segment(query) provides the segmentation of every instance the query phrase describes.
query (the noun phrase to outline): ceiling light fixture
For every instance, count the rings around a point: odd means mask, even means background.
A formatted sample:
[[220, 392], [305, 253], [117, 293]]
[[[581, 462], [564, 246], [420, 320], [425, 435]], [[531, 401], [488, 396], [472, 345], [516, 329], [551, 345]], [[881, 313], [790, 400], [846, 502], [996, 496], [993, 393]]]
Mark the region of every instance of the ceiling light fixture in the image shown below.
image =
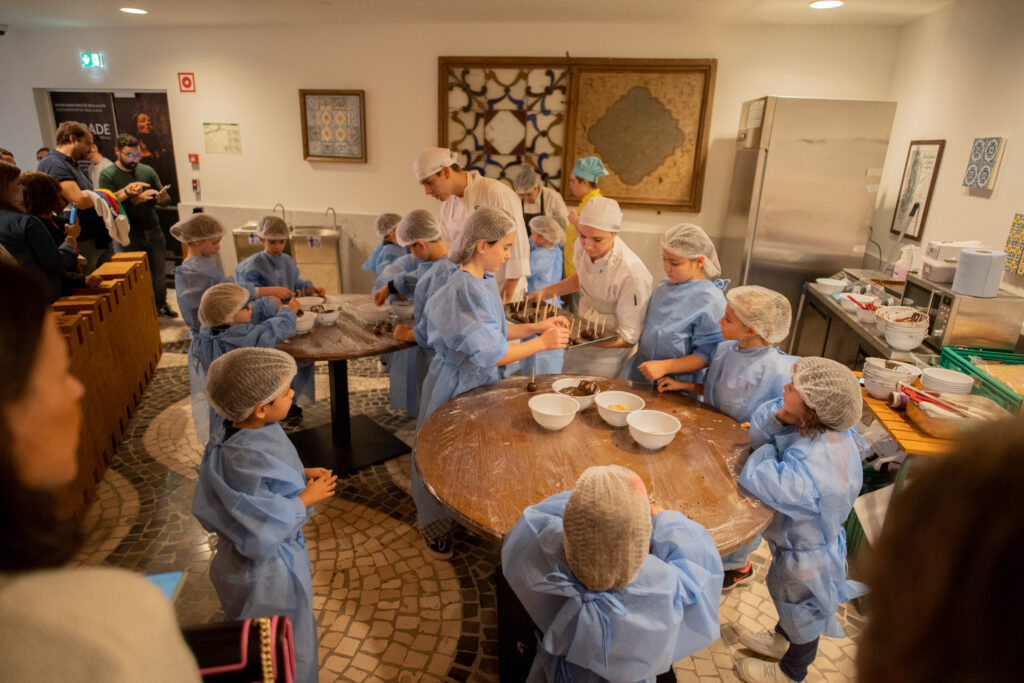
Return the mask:
[[123, 7], [119, 10], [124, 13], [139, 15], [143, 15], [148, 14], [147, 10], [129, 7]]
[[845, 3], [841, 0], [817, 0], [809, 4], [810, 8], [815, 9], [831, 9], [839, 7]]

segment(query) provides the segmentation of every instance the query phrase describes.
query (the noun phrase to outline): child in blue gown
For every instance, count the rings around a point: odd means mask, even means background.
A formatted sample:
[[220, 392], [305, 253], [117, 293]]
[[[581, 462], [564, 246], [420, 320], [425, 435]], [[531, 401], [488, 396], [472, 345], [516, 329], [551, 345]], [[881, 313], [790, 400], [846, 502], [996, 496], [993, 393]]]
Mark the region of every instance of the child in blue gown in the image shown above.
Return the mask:
[[[212, 285], [235, 281], [231, 277], [224, 275], [213, 256], [220, 251], [220, 243], [226, 231], [218, 220], [203, 213], [197, 213], [171, 227], [170, 234], [187, 246], [188, 254], [182, 264], [174, 269], [175, 289], [181, 315], [194, 336], [199, 330], [198, 310], [203, 293]], [[251, 297], [275, 296], [280, 300], [287, 300], [293, 293], [284, 287], [260, 287], [246, 285]]]
[[710, 280], [721, 272], [714, 245], [701, 228], [691, 224], [680, 224], [668, 229], [661, 239], [664, 268], [667, 276], [653, 290], [636, 353], [622, 376], [635, 381], [654, 381], [666, 375], [681, 382], [701, 382], [712, 354], [722, 338], [718, 323], [725, 311], [726, 300], [718, 284]]
[[378, 276], [384, 268], [398, 258], [408, 253], [406, 249], [395, 243], [395, 234], [397, 226], [401, 219], [401, 215], [394, 213], [385, 213], [378, 216], [375, 227], [377, 236], [382, 241], [373, 251], [370, 256], [361, 266], [364, 271]]
[[863, 585], [848, 581], [845, 534], [843, 526], [862, 487], [862, 443], [855, 428], [861, 416], [862, 396], [858, 380], [848, 368], [832, 360], [806, 356], [792, 365], [792, 382], [786, 385], [783, 397], [764, 404], [755, 411], [750, 423], [751, 452], [738, 479], [742, 488], [777, 512], [763, 535], [770, 549], [773, 560], [765, 581], [779, 616], [774, 632], [751, 633], [740, 629], [740, 643], [775, 662], [752, 657], [739, 661], [737, 669], [741, 679], [750, 683], [788, 680], [803, 681], [810, 664], [814, 661], [820, 636], [845, 637], [835, 615], [839, 604], [863, 593]]
[[[531, 231], [530, 263], [531, 275], [527, 277], [527, 294], [533, 293], [550, 285], [554, 285], [562, 280], [563, 259], [562, 246], [565, 240], [565, 232], [555, 219], [547, 216], [538, 216], [531, 219], [529, 226]], [[521, 375], [528, 376], [535, 374], [561, 374], [565, 351], [561, 350], [541, 351], [523, 360], [520, 364]], [[557, 307], [562, 307], [561, 298], [557, 296], [548, 301]]]
[[502, 549], [502, 571], [509, 584], [542, 633], [528, 680], [597, 683], [601, 681], [654, 681], [657, 675], [669, 671], [673, 662], [694, 654], [718, 639], [722, 568], [717, 550], [707, 530], [677, 511], [660, 511], [651, 507], [644, 483], [634, 472], [619, 465], [589, 467], [581, 474], [573, 490], [559, 493], [527, 508], [515, 526], [506, 534]]
[[[493, 273], [508, 259], [515, 234], [515, 222], [499, 208], [483, 207], [475, 211], [467, 220], [449, 254], [449, 259], [460, 267], [449, 275], [447, 282], [431, 295], [425, 306], [427, 344], [435, 353], [424, 383], [417, 431], [434, 410], [453, 397], [498, 379], [497, 366], [517, 361], [541, 350], [564, 348], [568, 340], [568, 323], [562, 316], [553, 317], [535, 324], [508, 325]], [[447, 515], [423, 488], [416, 469], [414, 459], [412, 482], [413, 497], [417, 505], [418, 526], [432, 553], [443, 559], [452, 555], [447, 535], [451, 522]], [[531, 335], [539, 335], [534, 339], [510, 346], [507, 339], [520, 339]]]
[[310, 559], [301, 528], [313, 513], [313, 504], [333, 496], [337, 477], [324, 468], [304, 468], [296, 451], [278, 422], [287, 414], [292, 392], [289, 387], [295, 371], [295, 361], [286, 353], [272, 349], [248, 348], [232, 350], [211, 363], [207, 379], [207, 397], [225, 425], [205, 449], [191, 510], [204, 529], [218, 535], [217, 549], [210, 566], [210, 576], [228, 621], [283, 615], [291, 620], [294, 636], [297, 683], [316, 683], [318, 679], [318, 640], [314, 614]]
[[231, 283], [222, 283], [211, 287], [203, 294], [198, 313], [202, 328], [191, 340], [188, 356], [193, 416], [198, 444], [204, 444], [210, 439], [210, 432], [219, 427], [219, 421], [211, 414], [205, 399], [205, 377], [211, 363], [226, 352], [239, 348], [250, 347], [274, 348], [278, 343], [295, 335], [298, 303], [294, 298], [284, 307], [275, 299], [268, 297], [258, 302], [276, 302], [279, 308], [274, 315], [261, 322], [254, 322], [254, 304], [249, 302], [249, 292], [244, 287]]

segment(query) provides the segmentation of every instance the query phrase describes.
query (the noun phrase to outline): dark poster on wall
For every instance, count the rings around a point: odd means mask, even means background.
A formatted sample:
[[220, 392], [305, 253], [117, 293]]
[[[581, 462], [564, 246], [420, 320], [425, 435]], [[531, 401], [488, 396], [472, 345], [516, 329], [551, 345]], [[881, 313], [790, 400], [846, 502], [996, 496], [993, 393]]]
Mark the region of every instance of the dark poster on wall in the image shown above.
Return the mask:
[[173, 185], [169, 192], [171, 204], [179, 203], [179, 192], [167, 96], [163, 91], [156, 93], [136, 93], [130, 97], [114, 96], [113, 101], [114, 113], [118, 133], [127, 133], [140, 140], [141, 162], [153, 167], [164, 185]]
[[101, 154], [110, 159], [114, 159], [115, 140], [117, 133], [111, 93], [97, 92], [64, 92], [50, 91], [50, 98], [55, 122], [57, 126], [66, 121], [77, 121], [88, 127], [91, 132]]

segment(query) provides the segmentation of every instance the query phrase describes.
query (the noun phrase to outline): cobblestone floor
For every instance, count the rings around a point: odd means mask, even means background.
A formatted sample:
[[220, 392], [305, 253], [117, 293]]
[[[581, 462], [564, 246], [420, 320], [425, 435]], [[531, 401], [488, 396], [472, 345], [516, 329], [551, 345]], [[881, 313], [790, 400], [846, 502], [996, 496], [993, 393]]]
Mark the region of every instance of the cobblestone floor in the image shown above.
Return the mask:
[[[497, 681], [497, 622], [493, 576], [500, 548], [466, 532], [457, 533], [454, 559], [442, 562], [430, 556], [415, 529], [415, 508], [408, 494], [410, 460], [408, 455], [344, 476], [333, 499], [319, 505], [305, 529], [313, 566], [314, 606], [319, 625], [321, 681]], [[87, 540], [76, 560], [81, 564], [118, 566], [146, 573], [182, 570], [187, 574], [175, 605], [181, 624], [197, 624], [221, 618], [220, 606], [207, 574], [214, 549], [211, 540], [189, 513], [201, 452], [192, 429], [186, 361], [187, 331], [182, 323], [161, 318], [164, 356], [86, 515]], [[723, 596], [721, 605], [722, 639], [673, 667], [677, 680], [687, 682], [736, 681], [735, 660], [752, 654], [737, 643], [735, 628], [772, 629], [777, 617], [763, 581], [769, 560], [765, 544], [752, 556], [756, 577]], [[350, 411], [366, 414], [410, 444], [415, 421], [388, 409], [388, 379], [375, 358], [349, 362]], [[841, 640], [823, 639], [807, 681], [852, 681], [856, 645], [850, 637]], [[325, 423], [330, 420], [326, 365], [317, 367], [317, 404], [306, 409], [302, 427]], [[855, 638], [862, 626], [861, 617], [851, 605], [843, 605], [839, 617], [848, 635]]]

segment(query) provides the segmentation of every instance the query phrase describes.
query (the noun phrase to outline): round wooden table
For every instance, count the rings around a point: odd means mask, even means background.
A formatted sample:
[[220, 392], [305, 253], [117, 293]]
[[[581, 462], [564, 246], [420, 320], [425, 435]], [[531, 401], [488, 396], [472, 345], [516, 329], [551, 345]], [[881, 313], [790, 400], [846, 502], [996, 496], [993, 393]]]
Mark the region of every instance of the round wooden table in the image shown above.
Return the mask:
[[[526, 402], [535, 394], [524, 391], [529, 378], [513, 377], [479, 388], [448, 401], [428, 418], [417, 437], [415, 461], [427, 490], [462, 524], [497, 541], [517, 522], [524, 508], [574, 486], [576, 479], [588, 466], [618, 464], [635, 471], [643, 480], [654, 505], [682, 512], [708, 529], [722, 555], [741, 547], [769, 524], [773, 511], [737, 489], [736, 478], [750, 451], [748, 431], [726, 415], [695, 400], [673, 393], [654, 393], [650, 385], [618, 379], [587, 377], [598, 382], [603, 390], [623, 390], [641, 395], [649, 408], [677, 416], [683, 427], [667, 447], [652, 452], [632, 440], [627, 427], [613, 428], [600, 417], [595, 404], [580, 412], [570, 425], [559, 431], [544, 430], [535, 422]], [[551, 391], [551, 382], [563, 376], [537, 376], [538, 392]]]

